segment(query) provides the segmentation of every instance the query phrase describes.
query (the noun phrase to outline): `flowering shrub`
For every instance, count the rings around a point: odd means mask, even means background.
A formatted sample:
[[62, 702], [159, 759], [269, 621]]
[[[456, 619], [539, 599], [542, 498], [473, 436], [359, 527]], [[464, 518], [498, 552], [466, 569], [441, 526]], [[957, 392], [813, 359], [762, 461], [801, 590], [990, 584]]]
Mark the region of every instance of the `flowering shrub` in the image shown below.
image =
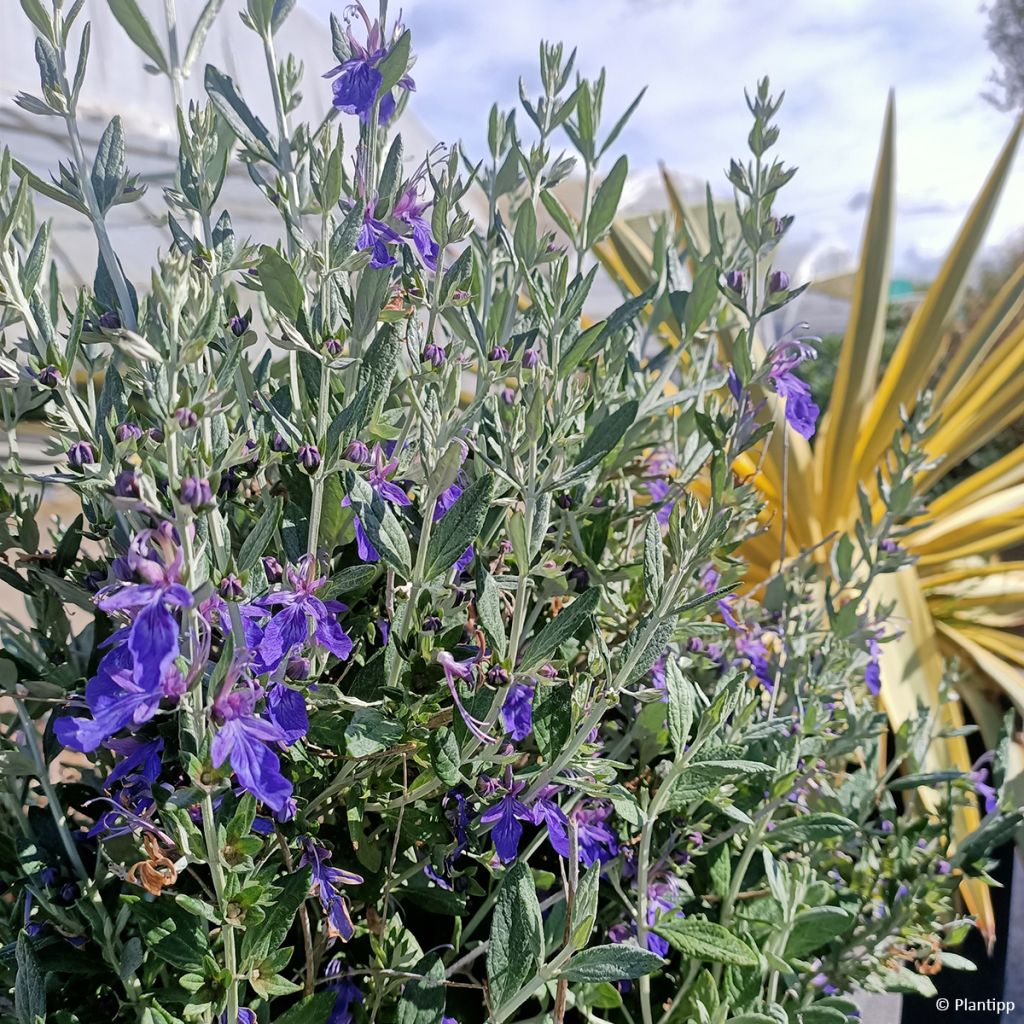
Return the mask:
[[[760, 493], [731, 467], [773, 443], [776, 416], [810, 437], [818, 414], [793, 368], [815, 350], [803, 336], [761, 350], [756, 325], [796, 293], [770, 253], [789, 223], [772, 209], [791, 171], [771, 159], [778, 105], [764, 82], [751, 100], [750, 160], [732, 165], [742, 242], [707, 259], [640, 324], [646, 293], [594, 324], [580, 319], [597, 270], [588, 252], [610, 227], [626, 176], [625, 157], [598, 174], [624, 123], [603, 120], [604, 81], [573, 76], [574, 55], [543, 45], [539, 97], [521, 96], [528, 128], [495, 107], [482, 163], [435, 151], [408, 177], [395, 124], [413, 89], [409, 32], [358, 7], [333, 25], [335, 119], [292, 127], [300, 73], [273, 50], [287, 1], [249, 0], [244, 22], [260, 37], [275, 75], [276, 135], [253, 115], [228, 76], [206, 67], [207, 105], [179, 111], [179, 170], [168, 195], [168, 239], [146, 295], [135, 295], [105, 231], [106, 211], [139, 196], [116, 117], [94, 155], [83, 152], [75, 108], [88, 48], [77, 5], [21, 0], [37, 31], [42, 96], [20, 96], [23, 108], [64, 121], [73, 158], [50, 183], [3, 154], [0, 223], [5, 428], [13, 448], [4, 501], [3, 580], [23, 595], [32, 623], [4, 628], [5, 756], [6, 1009], [19, 1023], [233, 1021], [290, 1024], [522, 1020], [840, 1022], [855, 1015], [855, 988], [931, 990], [931, 973], [970, 965], [950, 951], [971, 925], [954, 904], [960, 879], [979, 876], [1021, 818], [1001, 797], [1002, 751], [970, 773], [924, 771], [929, 746], [945, 741], [927, 711], [906, 722], [885, 762], [885, 718], [876, 703], [878, 648], [901, 629], [867, 599], [872, 580], [905, 564], [904, 523], [918, 512], [909, 485], [923, 461], [919, 423], [905, 421], [853, 535], [831, 538], [827, 569], [805, 552], [746, 593], [737, 548], [762, 534]], [[93, 289], [63, 294], [48, 262], [48, 227], [34, 224], [31, 188], [78, 210], [94, 228], [100, 257]], [[72, 489], [83, 513], [40, 538], [36, 481], [17, 457], [15, 424], [40, 409], [54, 429], [60, 464], [41, 481]], [[217, 195], [235, 153], [282, 218], [282, 243], [256, 246], [236, 236]], [[110, 4], [155, 68], [180, 86], [184, 66], [130, 0]], [[980, 796], [987, 810], [981, 828], [953, 850], [950, 823]], [[586, 180], [581, 211], [566, 211], [553, 189], [579, 164]], [[656, 318], [675, 323], [682, 350], [651, 346]], [[460, 205], [471, 187], [483, 191], [489, 216], [478, 226]], [[208, 4], [189, 53], [220, 6]], [[563, 134], [577, 156], [556, 154]]]

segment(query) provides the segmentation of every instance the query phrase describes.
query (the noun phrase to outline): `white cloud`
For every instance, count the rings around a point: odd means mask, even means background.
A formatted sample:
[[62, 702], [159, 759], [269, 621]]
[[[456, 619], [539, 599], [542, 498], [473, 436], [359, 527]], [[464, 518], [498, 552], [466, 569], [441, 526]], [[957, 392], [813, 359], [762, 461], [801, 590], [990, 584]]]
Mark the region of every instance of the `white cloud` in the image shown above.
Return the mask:
[[[662, 159], [678, 171], [710, 179], [716, 189], [726, 189], [722, 170], [731, 156], [742, 154], [749, 123], [742, 92], [766, 72], [786, 92], [779, 154], [801, 170], [783, 195], [782, 208], [798, 215], [797, 230], [806, 238], [839, 238], [854, 248], [859, 242], [863, 210], [851, 208], [851, 200], [869, 188], [888, 88], [897, 90], [899, 224], [897, 262], [942, 254], [1011, 127], [1011, 120], [980, 98], [993, 62], [983, 40], [984, 17], [972, 0], [791, 0], [785, 3], [735, 0], [406, 0], [403, 12], [418, 51], [416, 113], [440, 139], [463, 138], [474, 150], [481, 150], [490, 102], [513, 105], [519, 75], [535, 84], [538, 40], [558, 38], [579, 49], [579, 65], [588, 74], [608, 68], [606, 119], [610, 123], [644, 84], [650, 90], [619, 144], [639, 169]], [[1017, 168], [1007, 188], [991, 237], [999, 241], [1024, 221], [1024, 170]], [[306, 0], [325, 12], [327, 0]]]

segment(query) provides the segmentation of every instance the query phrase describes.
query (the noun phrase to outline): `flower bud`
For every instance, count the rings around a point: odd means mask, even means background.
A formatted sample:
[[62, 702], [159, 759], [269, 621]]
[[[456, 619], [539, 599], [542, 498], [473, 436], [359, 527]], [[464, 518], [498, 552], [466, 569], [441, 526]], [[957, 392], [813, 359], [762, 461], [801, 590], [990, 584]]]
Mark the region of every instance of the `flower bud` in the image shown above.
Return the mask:
[[770, 294], [776, 294], [788, 291], [790, 286], [790, 279], [788, 273], [782, 270], [777, 270], [772, 272], [769, 278], [768, 286]]
[[503, 403], [510, 406], [515, 404], [516, 396], [514, 389], [510, 387], [505, 387], [500, 393], [500, 397]]
[[370, 460], [370, 452], [366, 443], [356, 438], [348, 444], [343, 452], [343, 458], [348, 461], [361, 465], [367, 464]]
[[522, 362], [525, 369], [533, 369], [540, 363], [540, 351], [534, 348], [530, 348], [523, 353]]
[[290, 446], [286, 438], [279, 432], [275, 432], [271, 440], [271, 450], [278, 453], [290, 452]]
[[285, 672], [286, 678], [295, 681], [299, 681], [307, 679], [310, 673], [310, 663], [309, 659], [301, 656], [295, 656], [288, 659]]
[[90, 442], [79, 440], [70, 446], [67, 454], [69, 464], [75, 468], [79, 468], [97, 461], [94, 449]]
[[343, 344], [338, 338], [328, 338], [324, 341], [323, 346], [324, 350], [332, 357], [336, 357], [340, 355], [343, 349]]
[[431, 615], [424, 618], [422, 625], [423, 630], [427, 632], [437, 632], [441, 630], [443, 624], [440, 618], [435, 615]]
[[487, 682], [494, 686], [500, 686], [507, 685], [511, 679], [507, 669], [499, 665], [495, 665], [488, 670], [487, 675]]
[[508, 362], [510, 357], [508, 349], [503, 346], [495, 345], [491, 350], [489, 354], [489, 360], [496, 362]]
[[308, 473], [313, 474], [318, 470], [322, 462], [322, 457], [316, 445], [306, 444], [299, 448], [296, 458], [300, 466]]
[[566, 492], [561, 492], [556, 498], [556, 503], [561, 510], [568, 510], [572, 508], [574, 504], [573, 500], [570, 494]]
[[565, 573], [567, 584], [578, 592], [582, 592], [588, 589], [589, 585], [589, 573], [584, 567], [573, 563], [567, 563], [565, 567]]
[[138, 441], [142, 438], [143, 434], [141, 427], [134, 423], [126, 421], [117, 425], [114, 431], [115, 437], [118, 442], [124, 442], [130, 440]]
[[250, 438], [245, 442], [245, 450], [250, 453], [253, 453], [251, 458], [241, 464], [241, 469], [248, 474], [254, 474], [259, 468], [258, 446], [255, 441]]
[[745, 275], [743, 271], [736, 269], [728, 272], [725, 279], [727, 287], [733, 292], [738, 295], [742, 295], [745, 289]]
[[183, 504], [195, 510], [211, 505], [213, 500], [211, 487], [208, 481], [204, 478], [193, 476], [188, 476], [183, 479], [180, 486], [180, 499]]
[[99, 326], [106, 330], [118, 330], [121, 326], [121, 321], [118, 312], [114, 310], [107, 310], [100, 315], [99, 320]]
[[126, 469], [117, 475], [114, 482], [114, 491], [115, 495], [122, 497], [138, 498], [140, 494], [137, 471], [130, 469]]
[[62, 382], [62, 376], [58, 368], [52, 364], [43, 368], [39, 373], [37, 378], [41, 386], [49, 388], [56, 388]]
[[196, 426], [198, 419], [197, 415], [194, 410], [188, 407], [180, 407], [174, 411], [174, 417], [178, 424], [183, 430], [190, 429]]
[[147, 432], [148, 438], [154, 442], [154, 443], [159, 444], [163, 442], [165, 437], [164, 432], [162, 429], [154, 427], [149, 429]]
[[228, 573], [220, 582], [218, 589], [220, 596], [226, 600], [232, 601], [236, 601], [240, 599], [244, 596], [244, 589], [240, 580], [232, 573]]
[[279, 583], [283, 579], [284, 571], [282, 565], [276, 557], [272, 556], [263, 556], [262, 561], [264, 570], [268, 583], [272, 584]]
[[446, 360], [446, 352], [443, 346], [431, 342], [426, 344], [422, 352], [421, 361], [429, 364], [436, 368], [442, 367]]
[[227, 325], [231, 331], [236, 337], [240, 337], [247, 332], [249, 325], [248, 319], [243, 316], [235, 314], [229, 320]]

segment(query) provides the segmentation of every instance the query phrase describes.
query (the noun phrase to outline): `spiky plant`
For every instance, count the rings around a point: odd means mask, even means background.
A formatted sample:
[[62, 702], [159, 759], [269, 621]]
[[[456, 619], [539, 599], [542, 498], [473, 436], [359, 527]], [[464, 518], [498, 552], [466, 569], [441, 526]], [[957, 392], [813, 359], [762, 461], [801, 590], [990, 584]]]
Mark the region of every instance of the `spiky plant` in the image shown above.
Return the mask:
[[[995, 743], [1008, 701], [1019, 715], [1024, 713], [1024, 638], [1015, 629], [1024, 624], [1024, 562], [1003, 558], [1024, 539], [1024, 445], [934, 497], [946, 477], [1019, 416], [1024, 392], [1024, 265], [1012, 275], [964, 337], [950, 329], [959, 296], [1006, 183], [1022, 129], [1017, 122], [929, 289], [909, 322], [887, 366], [882, 359], [895, 215], [894, 104], [889, 98], [850, 312], [829, 407], [812, 445], [775, 412], [776, 427], [758, 459], [742, 458], [733, 469], [754, 478], [769, 503], [762, 534], [749, 541], [743, 552], [752, 585], [764, 581], [778, 569], [780, 556], [815, 547], [827, 574], [828, 537], [849, 532], [865, 506], [878, 509], [886, 475], [880, 460], [904, 418], [927, 396], [927, 463], [916, 476], [913, 489], [928, 507], [903, 540], [914, 563], [874, 581], [877, 599], [891, 603], [904, 631], [881, 645], [881, 700], [895, 732], [923, 705], [946, 723], [951, 736], [933, 749], [931, 769], [970, 769], [962, 706], [939, 698], [943, 668], [954, 658], [963, 664], [957, 691], [990, 747]], [[681, 262], [695, 275], [710, 251], [729, 247], [729, 235], [741, 235], [743, 225], [729, 224], [708, 195], [707, 207], [688, 206], [669, 173], [662, 172], [671, 219], [665, 227], [619, 220], [597, 252], [604, 266], [627, 294], [650, 293], [652, 320], [664, 341], [674, 343], [679, 329], [659, 297], [671, 290], [672, 268]], [[991, 905], [983, 888], [966, 889], [967, 903], [991, 935]], [[734, 315], [719, 322], [722, 350], [729, 350], [734, 332], [750, 326]], [[961, 835], [978, 826], [978, 815], [967, 809], [956, 826]], [[1011, 753], [1018, 774], [1024, 766], [1024, 748], [1018, 742]], [[766, 287], [767, 273], [751, 286]], [[769, 413], [778, 400], [767, 395]]]

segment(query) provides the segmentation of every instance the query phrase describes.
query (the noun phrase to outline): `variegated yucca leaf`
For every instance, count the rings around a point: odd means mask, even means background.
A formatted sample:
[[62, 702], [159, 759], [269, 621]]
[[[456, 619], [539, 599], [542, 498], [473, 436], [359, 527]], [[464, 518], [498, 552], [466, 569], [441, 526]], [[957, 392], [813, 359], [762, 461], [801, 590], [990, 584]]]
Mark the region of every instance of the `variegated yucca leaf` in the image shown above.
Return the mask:
[[[830, 535], [851, 529], [859, 514], [858, 487], [878, 505], [876, 470], [901, 423], [901, 410], [914, 410], [925, 388], [933, 391], [926, 451], [933, 461], [916, 480], [918, 494], [925, 495], [946, 475], [1020, 416], [1024, 387], [1024, 265], [1012, 275], [958, 343], [947, 328], [1005, 186], [1021, 133], [1021, 121], [1013, 129], [963, 224], [941, 268], [912, 317], [883, 373], [882, 352], [895, 225], [895, 110], [889, 96], [857, 273], [820, 284], [824, 291], [849, 295], [851, 307], [830, 401], [813, 447], [788, 427], [767, 395], [776, 428], [759, 464], [747, 457], [733, 469], [759, 486], [766, 503], [765, 532], [745, 545], [751, 583], [761, 582], [778, 569], [780, 550], [791, 554], [815, 545], [824, 564]], [[1024, 638], [1011, 631], [1024, 623], [1024, 563], [999, 561], [1005, 550], [1024, 541], [1024, 449], [1023, 445], [934, 498], [905, 543], [918, 562], [877, 584], [878, 600], [892, 603], [903, 634], [883, 647], [881, 700], [895, 729], [922, 705], [951, 729], [963, 725], [962, 707], [939, 698], [944, 658], [957, 657], [967, 670], [960, 682], [961, 699], [989, 745], [996, 743], [1007, 702], [1024, 715]], [[627, 294], [639, 294], [658, 279], [646, 224], [618, 222], [596, 250], [604, 267]], [[692, 269], [708, 248], [708, 209], [721, 216], [712, 203], [699, 209], [687, 204], [667, 171], [662, 175], [682, 261]], [[960, 736], [934, 745], [930, 769], [971, 770], [967, 743]], [[987, 888], [965, 881], [962, 894], [990, 941], [995, 923]], [[955, 823], [959, 841], [979, 825], [979, 814], [961, 811]], [[1012, 744], [1010, 765], [1024, 766], [1024, 746]], [[668, 345], [680, 342], [670, 323], [658, 328]], [[719, 344], [728, 353], [731, 335], [722, 330]], [[784, 479], [789, 513], [782, 516]]]

